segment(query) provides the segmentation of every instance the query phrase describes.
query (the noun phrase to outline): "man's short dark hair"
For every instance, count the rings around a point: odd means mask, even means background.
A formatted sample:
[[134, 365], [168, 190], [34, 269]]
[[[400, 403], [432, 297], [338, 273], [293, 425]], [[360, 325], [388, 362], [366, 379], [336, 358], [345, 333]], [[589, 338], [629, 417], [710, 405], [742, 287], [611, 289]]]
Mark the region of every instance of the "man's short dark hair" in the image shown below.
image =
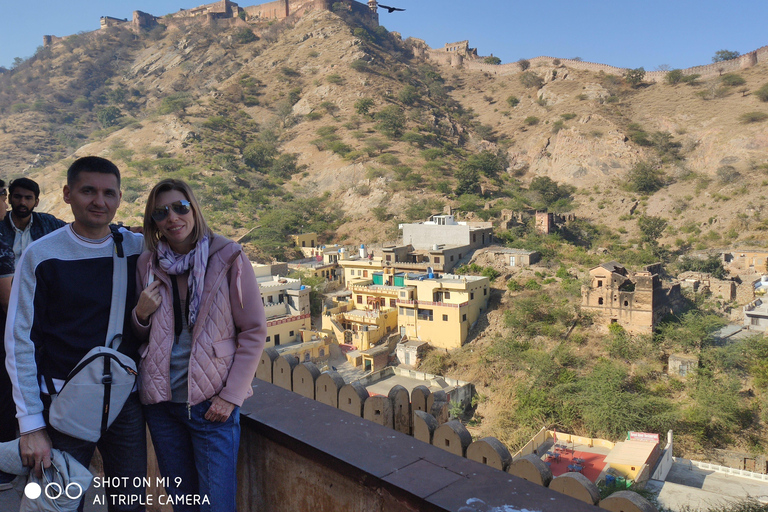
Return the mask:
[[12, 195], [16, 188], [21, 188], [30, 191], [34, 193], [35, 199], [38, 199], [40, 194], [40, 188], [38, 184], [34, 181], [30, 179], [25, 177], [21, 177], [11, 181], [9, 187], [9, 195]]
[[117, 179], [118, 187], [120, 186], [121, 178], [119, 170], [116, 165], [107, 159], [95, 156], [86, 156], [78, 159], [72, 163], [67, 172], [67, 184], [71, 187], [76, 183], [81, 172], [90, 172], [114, 175]]

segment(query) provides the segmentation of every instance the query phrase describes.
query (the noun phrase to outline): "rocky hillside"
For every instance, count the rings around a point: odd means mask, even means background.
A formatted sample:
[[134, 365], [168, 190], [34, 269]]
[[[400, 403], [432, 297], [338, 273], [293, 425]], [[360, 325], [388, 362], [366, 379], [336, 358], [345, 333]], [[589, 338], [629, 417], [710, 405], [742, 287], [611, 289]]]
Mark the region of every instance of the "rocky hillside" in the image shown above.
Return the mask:
[[[466, 215], [494, 219], [502, 209], [545, 208], [574, 211], [579, 218], [632, 236], [640, 215], [661, 216], [670, 223], [661, 240], [673, 247], [755, 243], [767, 225], [761, 215], [768, 168], [768, 106], [753, 93], [765, 83], [765, 65], [705, 81], [628, 85], [622, 77], [571, 69], [556, 60], [539, 62], [523, 73], [502, 76], [437, 66], [413, 57], [409, 41], [345, 15], [316, 10], [301, 19], [272, 24], [224, 23], [134, 34], [120, 27], [68, 37], [0, 76], [0, 164], [7, 179], [24, 173], [44, 182], [43, 207], [66, 218], [66, 208], [58, 201], [64, 170], [73, 157], [96, 153], [117, 160], [126, 175], [124, 220], [134, 222], [140, 217], [147, 188], [162, 176], [179, 176], [195, 183], [218, 230], [236, 238], [249, 232], [253, 251], [266, 257], [285, 257], [282, 238], [287, 231], [320, 230], [329, 241], [374, 243], [394, 239], [396, 221], [420, 219], [451, 204]], [[566, 186], [552, 197], [542, 176]]]

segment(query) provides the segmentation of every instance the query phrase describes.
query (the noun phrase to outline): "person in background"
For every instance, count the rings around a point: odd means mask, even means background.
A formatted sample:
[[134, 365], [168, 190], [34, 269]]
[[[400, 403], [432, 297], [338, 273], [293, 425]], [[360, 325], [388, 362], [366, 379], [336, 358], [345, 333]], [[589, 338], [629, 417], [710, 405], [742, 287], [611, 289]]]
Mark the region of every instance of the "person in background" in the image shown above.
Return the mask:
[[16, 261], [20, 258], [22, 252], [33, 241], [67, 224], [48, 213], [33, 212], [39, 203], [40, 187], [36, 182], [28, 178], [22, 177], [12, 181], [9, 186], [8, 193], [12, 210], [0, 224], [0, 237], [7, 245], [12, 246]]
[[[3, 363], [0, 367], [0, 442], [7, 442], [16, 439], [16, 431], [15, 408], [12, 393], [12, 385], [7, 371]], [[0, 238], [0, 323], [4, 329], [14, 268], [14, 255], [12, 249]], [[8, 207], [7, 202], [7, 191], [4, 180], [0, 180], [0, 223], [6, 216]], [[0, 472], [0, 491], [11, 489], [16, 475]], [[4, 362], [5, 356], [4, 346], [0, 343], [0, 356]]]
[[147, 342], [140, 349], [142, 356], [139, 369], [140, 395], [161, 473], [171, 483], [166, 489], [170, 496], [199, 495], [203, 504], [188, 508], [176, 505], [174, 511], [232, 512], [236, 510], [236, 465], [240, 435], [239, 408], [252, 391], [251, 384], [265, 344], [267, 324], [259, 289], [251, 264], [239, 244], [211, 232], [205, 221], [200, 206], [188, 184], [180, 180], [166, 179], [157, 184], [150, 193], [144, 215], [145, 252], [140, 256], [137, 266], [137, 289], [143, 288], [133, 312], [133, 323], [136, 333]]

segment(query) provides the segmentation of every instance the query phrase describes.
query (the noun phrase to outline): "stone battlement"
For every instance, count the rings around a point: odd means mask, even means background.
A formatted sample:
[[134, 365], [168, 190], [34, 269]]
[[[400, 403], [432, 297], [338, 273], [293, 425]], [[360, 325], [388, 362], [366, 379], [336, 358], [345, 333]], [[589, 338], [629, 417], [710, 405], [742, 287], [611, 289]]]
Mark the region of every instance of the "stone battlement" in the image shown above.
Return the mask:
[[[430, 48], [423, 40], [412, 38], [414, 45], [414, 56], [432, 61], [438, 64], [498, 75], [512, 75], [524, 72], [517, 62], [496, 65], [484, 63], [481, 57], [477, 57], [477, 49], [469, 49], [468, 40], [455, 43], [447, 43], [443, 48], [435, 49]], [[763, 62], [768, 62], [768, 45], [730, 60], [682, 69], [684, 75], [700, 74], [702, 78], [707, 78], [752, 67]], [[617, 75], [623, 76], [629, 68], [621, 68], [605, 64], [545, 56], [540, 56], [529, 59], [531, 69], [547, 66], [564, 66], [569, 68]], [[668, 71], [648, 71], [644, 77], [644, 82], [663, 82]], [[553, 64], [554, 60], [559, 60], [560, 64]], [[456, 58], [457, 53], [464, 58]]]

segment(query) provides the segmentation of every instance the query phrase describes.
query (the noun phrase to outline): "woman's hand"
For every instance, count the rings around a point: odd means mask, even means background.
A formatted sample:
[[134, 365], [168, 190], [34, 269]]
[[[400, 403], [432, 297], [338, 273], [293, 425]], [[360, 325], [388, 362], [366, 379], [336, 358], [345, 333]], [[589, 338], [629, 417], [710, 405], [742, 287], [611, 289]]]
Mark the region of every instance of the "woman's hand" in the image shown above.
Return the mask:
[[229, 417], [235, 407], [235, 405], [221, 398], [217, 395], [211, 399], [211, 405], [204, 417], [207, 420], [213, 422], [225, 422]]
[[159, 307], [162, 302], [162, 298], [158, 289], [161, 281], [154, 281], [146, 288], [141, 293], [135, 309], [136, 315], [140, 323], [144, 325], [148, 323], [149, 318]]

